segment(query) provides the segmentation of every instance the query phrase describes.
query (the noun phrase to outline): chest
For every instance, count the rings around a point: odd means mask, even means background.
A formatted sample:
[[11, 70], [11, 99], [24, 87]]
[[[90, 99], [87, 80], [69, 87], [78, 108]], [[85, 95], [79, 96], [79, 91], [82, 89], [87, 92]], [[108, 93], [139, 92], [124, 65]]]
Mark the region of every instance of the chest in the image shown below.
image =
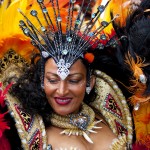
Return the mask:
[[53, 127], [49, 127], [51, 128], [47, 129], [47, 136], [48, 144], [52, 145], [52, 150], [97, 150], [99, 149], [108, 150], [108, 145], [105, 145], [104, 142], [103, 138], [100, 134], [100, 132], [96, 133], [98, 134], [93, 133], [88, 136], [93, 140], [91, 141], [95, 142], [92, 144], [86, 141], [84, 137], [81, 135], [75, 136], [77, 135], [73, 135], [67, 136], [69, 135], [60, 134], [61, 130], [62, 131], [64, 130], [57, 128]]

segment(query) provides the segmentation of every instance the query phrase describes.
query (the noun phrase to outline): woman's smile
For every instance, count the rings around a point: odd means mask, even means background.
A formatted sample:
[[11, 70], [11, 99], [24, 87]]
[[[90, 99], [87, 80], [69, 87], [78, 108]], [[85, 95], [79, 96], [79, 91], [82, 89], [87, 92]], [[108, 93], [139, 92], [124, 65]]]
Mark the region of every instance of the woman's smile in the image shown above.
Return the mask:
[[64, 97], [54, 97], [55, 102], [59, 105], [67, 105], [71, 102], [72, 98]]

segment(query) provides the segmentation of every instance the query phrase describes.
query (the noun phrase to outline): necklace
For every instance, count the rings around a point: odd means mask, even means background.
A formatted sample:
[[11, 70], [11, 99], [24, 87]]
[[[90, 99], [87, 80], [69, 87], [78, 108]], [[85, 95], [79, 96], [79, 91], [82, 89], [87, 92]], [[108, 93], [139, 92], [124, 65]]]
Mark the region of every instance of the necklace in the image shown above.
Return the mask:
[[98, 133], [92, 129], [99, 129], [103, 127], [101, 127], [95, 126], [103, 120], [95, 121], [94, 122], [95, 118], [95, 114], [92, 108], [91, 108], [87, 105], [84, 103], [82, 103], [82, 107], [80, 112], [77, 114], [70, 114], [65, 116], [61, 116], [53, 112], [50, 119], [52, 124], [53, 125], [57, 127], [65, 129], [59, 134], [65, 134], [69, 136], [72, 135], [76, 135], [76, 136], [80, 135], [84, 137], [89, 143], [93, 143], [93, 142], [89, 136], [90, 133]]

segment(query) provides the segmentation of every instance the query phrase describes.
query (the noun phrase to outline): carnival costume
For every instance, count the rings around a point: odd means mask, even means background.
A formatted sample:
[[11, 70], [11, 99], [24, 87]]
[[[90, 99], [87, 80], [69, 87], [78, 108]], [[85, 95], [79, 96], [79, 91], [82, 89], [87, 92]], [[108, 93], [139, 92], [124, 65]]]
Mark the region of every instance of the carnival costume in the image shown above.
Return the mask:
[[[114, 34], [109, 35], [104, 33], [104, 29], [118, 17], [117, 13], [109, 22], [105, 21], [101, 21], [101, 23], [97, 28], [95, 25], [101, 14], [102, 14], [109, 2], [104, 5], [100, 5], [92, 15], [89, 21], [85, 21], [90, 5], [91, 0], [89, 2], [86, 9], [84, 9], [84, 0], [81, 2], [80, 7], [76, 7], [77, 2], [73, 0], [67, 1], [49, 1], [43, 2], [43, 0], [33, 1], [21, 0], [19, 1], [14, 1], [9, 5], [9, 1], [4, 1], [3, 6], [1, 9], [1, 31], [2, 31], [0, 44], [1, 50], [1, 81], [7, 84], [8, 78], [15, 82], [15, 78], [23, 73], [26, 67], [30, 66], [30, 55], [33, 51], [40, 54], [42, 62], [51, 57], [55, 60], [58, 67], [57, 73], [63, 81], [68, 76], [70, 67], [77, 59], [82, 58], [88, 61], [90, 67], [93, 63], [96, 58], [96, 54], [94, 54], [94, 49], [98, 48], [100, 50], [107, 48], [117, 48], [119, 41]], [[100, 122], [94, 122], [95, 114], [93, 108], [97, 114], [102, 114], [111, 129], [118, 137], [113, 142], [109, 149], [119, 150], [125, 148], [130, 148], [132, 144], [132, 120], [126, 100], [118, 86], [112, 78], [103, 72], [96, 69], [94, 72], [96, 79], [95, 91], [97, 95], [94, 101], [87, 106], [83, 103], [83, 109], [77, 117], [73, 115], [70, 117], [63, 118], [53, 113], [51, 121], [53, 125], [63, 128], [68, 127], [61, 133], [66, 135], [83, 136], [89, 143], [93, 143], [89, 136], [95, 132], [99, 128], [95, 125]], [[6, 102], [11, 115], [14, 118], [16, 127], [21, 141], [22, 148], [27, 149], [46, 149], [50, 150], [53, 146], [47, 144], [46, 132], [43, 120], [41, 116], [37, 114], [36, 115], [32, 115], [24, 109], [22, 105], [18, 99], [10, 94], [8, 94], [7, 97]], [[12, 12], [15, 18], [9, 18], [9, 21], [12, 25], [6, 33], [4, 21]], [[89, 86], [91, 69], [89, 66], [88, 71], [86, 92], [89, 94], [90, 90], [91, 90]], [[41, 63], [41, 88], [43, 88], [43, 84], [44, 68], [43, 63]], [[21, 28], [24, 34], [23, 35], [20, 29]], [[67, 8], [68, 12], [64, 12]], [[19, 27], [17, 25], [20, 20]], [[60, 124], [56, 124], [58, 120]]]

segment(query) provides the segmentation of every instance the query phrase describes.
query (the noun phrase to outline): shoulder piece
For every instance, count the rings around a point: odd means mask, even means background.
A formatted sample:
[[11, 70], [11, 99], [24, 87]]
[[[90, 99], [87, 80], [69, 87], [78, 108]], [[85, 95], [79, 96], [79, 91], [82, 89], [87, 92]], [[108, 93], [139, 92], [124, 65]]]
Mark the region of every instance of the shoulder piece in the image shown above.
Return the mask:
[[16, 124], [15, 125], [17, 129], [19, 135], [21, 139], [22, 147], [27, 150], [46, 150], [47, 146], [47, 143], [45, 127], [43, 121], [41, 117], [37, 115], [35, 116], [30, 115], [30, 114], [25, 112], [25, 111], [22, 107], [18, 100], [14, 97], [13, 97], [9, 94], [8, 93], [6, 102], [10, 111], [11, 116], [15, 119]]
[[[0, 58], [0, 81], [3, 82], [4, 87], [5, 86], [11, 82], [15, 82], [18, 77], [24, 72], [25, 68], [27, 68], [29, 65], [29, 63], [20, 55], [13, 50], [11, 49], [9, 50], [4, 54], [2, 58]], [[11, 81], [8, 81], [9, 80]]]
[[117, 136], [120, 135], [126, 135], [126, 140], [130, 146], [131, 142], [132, 144], [132, 131], [133, 133], [132, 124], [132, 120], [131, 116], [126, 100], [121, 91], [117, 85], [113, 80], [113, 79], [104, 73], [100, 71], [96, 70], [98, 71], [95, 71], [96, 79], [96, 87], [95, 87], [97, 95], [95, 101], [91, 103], [91, 106], [95, 108], [101, 114], [102, 114], [112, 130]]
[[110, 150], [126, 150], [126, 136], [125, 135], [123, 136], [119, 136], [118, 138], [114, 139], [111, 146], [110, 145]]

